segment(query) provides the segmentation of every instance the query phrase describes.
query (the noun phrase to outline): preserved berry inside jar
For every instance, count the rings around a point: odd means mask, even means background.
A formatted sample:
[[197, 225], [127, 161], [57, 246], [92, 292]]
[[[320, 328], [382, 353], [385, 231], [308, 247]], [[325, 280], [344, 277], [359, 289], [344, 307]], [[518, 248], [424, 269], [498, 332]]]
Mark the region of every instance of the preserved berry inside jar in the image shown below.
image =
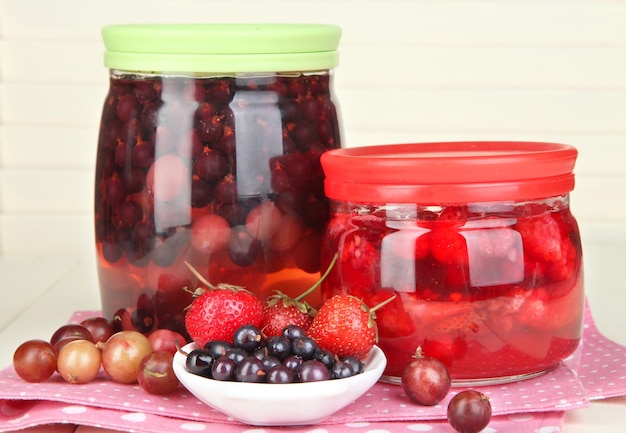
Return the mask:
[[462, 203], [432, 206], [332, 201], [332, 214], [324, 240], [322, 266], [338, 251], [341, 256], [323, 286], [323, 296], [327, 298], [342, 291], [360, 297], [369, 305], [376, 305], [393, 293], [398, 295], [393, 302], [376, 312], [380, 346], [388, 358], [386, 380], [397, 381], [418, 345], [427, 354], [445, 362], [454, 381], [507, 380], [532, 375], [550, 369], [574, 352], [580, 340], [584, 297], [582, 277], [582, 252], [577, 224], [569, 209], [568, 194], [548, 199], [514, 202]]
[[319, 277], [321, 234], [329, 213], [328, 201], [324, 194], [320, 155], [327, 150], [340, 147], [337, 113], [331, 94], [331, 74], [327, 71], [310, 73], [218, 76], [170, 76], [113, 72], [104, 106], [99, 137], [95, 195], [96, 242], [103, 311], [107, 317], [117, 319], [120, 326], [147, 332], [160, 326], [183, 331], [184, 309], [193, 299], [182, 288], [194, 289], [198, 283], [184, 262], [189, 263], [211, 282], [241, 285], [264, 296], [277, 289], [292, 294], [303, 292]]

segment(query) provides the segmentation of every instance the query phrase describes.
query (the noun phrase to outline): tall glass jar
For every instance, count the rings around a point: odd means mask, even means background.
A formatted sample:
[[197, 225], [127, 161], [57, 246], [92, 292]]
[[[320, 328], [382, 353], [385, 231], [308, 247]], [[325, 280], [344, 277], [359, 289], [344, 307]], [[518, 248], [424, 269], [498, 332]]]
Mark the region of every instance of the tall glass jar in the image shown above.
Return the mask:
[[380, 346], [388, 358], [385, 379], [397, 383], [404, 368], [419, 346], [425, 354], [437, 358], [446, 364], [455, 383], [496, 383], [531, 377], [551, 369], [574, 352], [580, 341], [584, 301], [581, 241], [577, 224], [569, 206], [569, 194], [574, 186], [573, 167], [578, 153], [572, 146], [549, 143], [511, 142], [460, 142], [411, 144], [342, 149], [329, 152], [322, 157], [326, 180], [326, 192], [331, 200], [331, 216], [323, 245], [322, 267], [339, 251], [340, 258], [322, 286], [324, 299], [338, 293], [353, 294], [372, 306], [395, 294], [393, 301], [376, 312]]
[[95, 184], [95, 231], [98, 269], [103, 313], [123, 327], [147, 332], [160, 327], [184, 332], [184, 309], [193, 299], [183, 288], [194, 289], [197, 283], [186, 262], [213, 283], [227, 283], [245, 286], [263, 297], [277, 289], [293, 294], [305, 291], [319, 276], [320, 238], [329, 214], [329, 205], [324, 193], [320, 155], [341, 145], [340, 126], [332, 82], [341, 29], [330, 25], [253, 24], [195, 24], [191, 25], [120, 25], [104, 27], [105, 64], [110, 70], [110, 88], [104, 104], [98, 145]]

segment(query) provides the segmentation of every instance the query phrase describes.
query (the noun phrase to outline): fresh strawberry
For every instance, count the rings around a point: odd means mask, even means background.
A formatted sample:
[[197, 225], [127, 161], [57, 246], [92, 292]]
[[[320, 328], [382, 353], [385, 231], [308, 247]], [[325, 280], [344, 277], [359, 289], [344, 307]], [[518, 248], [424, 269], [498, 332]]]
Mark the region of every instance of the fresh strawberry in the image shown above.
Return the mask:
[[376, 343], [378, 338], [375, 317], [375, 311], [393, 300], [396, 294], [371, 309], [361, 300], [353, 296], [339, 294], [332, 297], [322, 305], [308, 330], [308, 335], [322, 348], [330, 351], [340, 357], [353, 356], [363, 359]]
[[282, 292], [279, 292], [267, 298], [265, 305], [260, 327], [264, 335], [268, 337], [281, 335], [283, 330], [286, 326], [291, 324], [299, 326], [306, 331], [312, 322], [316, 312], [316, 310], [307, 303], [298, 300], [298, 298], [292, 298]]
[[335, 255], [324, 274], [307, 290], [295, 298], [292, 298], [285, 294], [278, 291], [273, 295], [267, 298], [264, 308], [264, 313], [261, 322], [261, 329], [267, 337], [281, 335], [283, 329], [287, 326], [292, 324], [300, 327], [306, 331], [312, 322], [317, 312], [317, 311], [306, 302], [301, 300], [314, 291], [328, 275], [338, 259], [338, 255]]
[[201, 282], [207, 285], [208, 289], [199, 288], [193, 293], [196, 297], [187, 311], [185, 318], [185, 326], [189, 335], [198, 345], [203, 346], [211, 340], [224, 340], [232, 343], [235, 330], [244, 325], [249, 324], [259, 326], [263, 315], [263, 304], [256, 295], [240, 287], [224, 284], [212, 285], [201, 276], [192, 267], [188, 265]]

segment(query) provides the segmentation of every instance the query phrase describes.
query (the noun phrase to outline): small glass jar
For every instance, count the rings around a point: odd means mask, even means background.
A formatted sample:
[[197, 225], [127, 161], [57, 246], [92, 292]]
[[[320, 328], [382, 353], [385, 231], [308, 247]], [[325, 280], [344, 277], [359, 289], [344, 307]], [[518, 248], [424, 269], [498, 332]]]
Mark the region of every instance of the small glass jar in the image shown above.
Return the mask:
[[578, 227], [569, 207], [569, 194], [574, 188], [573, 169], [577, 155], [576, 149], [564, 144], [525, 142], [445, 142], [348, 148], [329, 152], [321, 158], [326, 177], [325, 190], [331, 201], [331, 214], [322, 248], [322, 267], [329, 263], [337, 251], [340, 258], [321, 288], [324, 300], [338, 293], [353, 294], [373, 306], [395, 294], [395, 300], [376, 311], [380, 346], [388, 358], [385, 380], [398, 383], [404, 367], [418, 348], [445, 363], [455, 384], [500, 383], [531, 377], [549, 370], [576, 351], [581, 335], [584, 298], [581, 242]]
[[170, 328], [184, 333], [184, 309], [193, 299], [183, 288], [194, 289], [199, 283], [185, 263], [190, 264], [210, 282], [241, 285], [263, 297], [277, 289], [292, 294], [301, 293], [319, 278], [321, 233], [329, 215], [329, 205], [324, 193], [320, 154], [340, 146], [340, 123], [332, 85], [333, 71], [338, 62], [339, 27], [328, 25], [274, 24], [187, 24], [183, 25], [120, 25], [104, 27], [105, 64], [110, 70], [110, 87], [103, 108], [97, 155], [95, 187], [95, 231], [98, 269], [103, 313], [122, 327], [147, 332], [157, 328]]

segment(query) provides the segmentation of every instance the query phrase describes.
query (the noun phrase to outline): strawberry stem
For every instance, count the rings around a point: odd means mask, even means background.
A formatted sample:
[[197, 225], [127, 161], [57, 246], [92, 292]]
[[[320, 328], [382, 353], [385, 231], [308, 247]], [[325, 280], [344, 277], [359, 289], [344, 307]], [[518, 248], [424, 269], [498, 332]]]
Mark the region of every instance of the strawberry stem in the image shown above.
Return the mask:
[[421, 346], [418, 346], [416, 349], [415, 353], [413, 356], [413, 358], [420, 359], [425, 357], [423, 350]]
[[308, 289], [293, 300], [297, 301], [301, 300], [313, 292], [324, 280], [329, 274], [338, 259], [339, 255], [340, 254], [336, 253], [330, 263], [323, 275]]
[[185, 264], [196, 278], [204, 284], [211, 289], [217, 289], [217, 287], [212, 284], [201, 275], [189, 262], [185, 261]]
[[[242, 291], [247, 291], [244, 287], [225, 283], [219, 283], [216, 285], [212, 284], [197, 271], [189, 262], [185, 261], [185, 264], [193, 274], [193, 275], [197, 277], [200, 282], [206, 285], [209, 289], [214, 290], [222, 289], [223, 290], [230, 290], [235, 292]], [[193, 293], [194, 296], [199, 296], [205, 291], [204, 288], [198, 288], [192, 292], [188, 289], [184, 288], [187, 292]]]
[[388, 298], [375, 306], [371, 308], [370, 307], [370, 312], [374, 312], [377, 310], [393, 301], [397, 296], [398, 295], [394, 294]]

